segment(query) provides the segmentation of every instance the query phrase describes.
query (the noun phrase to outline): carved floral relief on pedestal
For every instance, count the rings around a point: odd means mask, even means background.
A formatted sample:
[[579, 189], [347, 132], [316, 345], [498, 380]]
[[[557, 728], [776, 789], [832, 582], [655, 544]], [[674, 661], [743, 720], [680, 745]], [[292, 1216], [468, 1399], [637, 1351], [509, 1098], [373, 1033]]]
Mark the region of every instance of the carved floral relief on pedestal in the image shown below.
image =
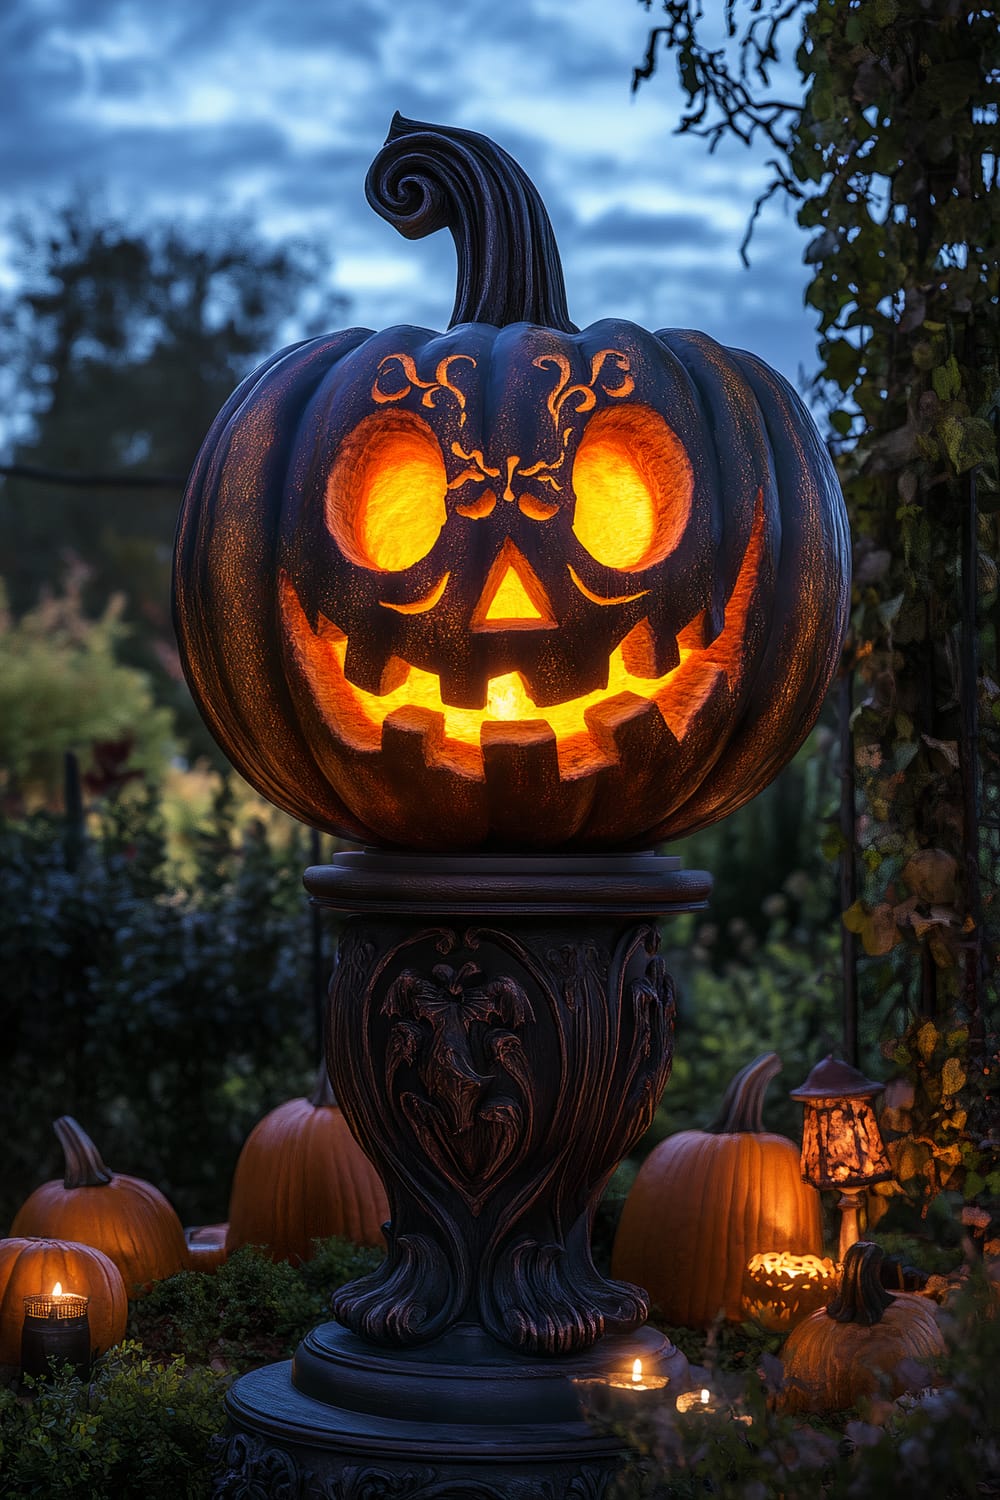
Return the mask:
[[606, 933], [583, 940], [556, 919], [501, 928], [444, 926], [419, 932], [357, 917], [345, 931], [331, 988], [330, 1069], [339, 1101], [359, 1139], [384, 1178], [390, 1202], [389, 1254], [382, 1268], [335, 1293], [333, 1313], [347, 1327], [375, 1343], [413, 1345], [439, 1337], [461, 1320], [478, 1322], [500, 1342], [530, 1354], [570, 1354], [587, 1348], [605, 1333], [630, 1331], [646, 1320], [647, 1298], [638, 1288], [602, 1277], [590, 1259], [589, 1232], [594, 1206], [616, 1165], [648, 1126], [670, 1071], [674, 1009], [672, 983], [657, 952], [657, 933], [648, 925], [605, 923]]

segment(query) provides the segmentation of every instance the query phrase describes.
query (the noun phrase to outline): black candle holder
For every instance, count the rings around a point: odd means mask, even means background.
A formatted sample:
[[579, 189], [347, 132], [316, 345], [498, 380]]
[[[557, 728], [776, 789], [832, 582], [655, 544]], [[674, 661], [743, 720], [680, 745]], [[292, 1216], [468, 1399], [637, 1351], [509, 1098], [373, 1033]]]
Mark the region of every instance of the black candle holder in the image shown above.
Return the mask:
[[84, 1374], [89, 1368], [91, 1360], [91, 1342], [88, 1312], [89, 1298], [83, 1295], [68, 1293], [25, 1296], [21, 1348], [21, 1374], [44, 1378], [51, 1375], [53, 1366], [71, 1365], [78, 1374]]

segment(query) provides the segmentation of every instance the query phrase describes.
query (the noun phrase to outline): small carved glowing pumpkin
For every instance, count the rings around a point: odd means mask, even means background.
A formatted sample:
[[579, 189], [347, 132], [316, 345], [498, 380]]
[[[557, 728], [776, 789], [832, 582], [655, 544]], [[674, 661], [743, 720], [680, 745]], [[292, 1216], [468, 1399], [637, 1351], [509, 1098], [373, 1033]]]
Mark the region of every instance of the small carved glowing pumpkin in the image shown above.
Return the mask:
[[797, 1255], [822, 1255], [820, 1194], [801, 1178], [798, 1148], [789, 1139], [763, 1130], [762, 1109], [766, 1087], [782, 1066], [776, 1053], [759, 1056], [732, 1079], [718, 1121], [707, 1131], [687, 1130], [664, 1139], [644, 1161], [627, 1199], [614, 1243], [612, 1275], [644, 1287], [669, 1323], [696, 1328], [709, 1326], [720, 1314], [732, 1322], [740, 1319], [744, 1270], [751, 1256], [778, 1243]]
[[879, 1273], [883, 1255], [879, 1246], [861, 1240], [847, 1250], [839, 1292], [823, 1310], [815, 1312], [791, 1333], [782, 1350], [785, 1383], [781, 1398], [782, 1408], [790, 1412], [830, 1412], [844, 1410], [883, 1390], [894, 1398], [929, 1382], [928, 1364], [945, 1353], [945, 1344], [935, 1317], [934, 1303], [926, 1297], [910, 1293], [890, 1293], [882, 1286]]
[[310, 340], [274, 355], [240, 386], [210, 430], [190, 478], [178, 529], [174, 618], [193, 696], [227, 755], [262, 793], [306, 822], [354, 838], [421, 848], [604, 847], [662, 840], [714, 821], [755, 795], [791, 756], [813, 722], [837, 659], [849, 592], [845, 508], [830, 461], [805, 408], [783, 379], [754, 357], [687, 330], [649, 331], [611, 319], [579, 332], [569, 320], [555, 239], [539, 196], [518, 165], [485, 137], [397, 119], [367, 181], [370, 203], [410, 238], [448, 225], [459, 250], [459, 291], [450, 331], [355, 329]]
[[316, 1088], [310, 1097], [290, 1100], [270, 1112], [253, 1129], [238, 1158], [231, 1193], [226, 1248], [227, 1255], [247, 1244], [264, 1246], [274, 1260], [306, 1261], [313, 1256], [315, 1239], [338, 1235], [362, 1245], [384, 1247], [382, 1228], [390, 1213], [381, 1180], [355, 1140], [334, 1097], [325, 1064], [320, 1067]]
[[130, 1296], [150, 1282], [166, 1278], [189, 1266], [183, 1227], [173, 1207], [155, 1186], [139, 1178], [109, 1171], [92, 1141], [72, 1117], [63, 1116], [53, 1124], [65, 1156], [65, 1177], [44, 1183], [32, 1193], [15, 1216], [11, 1235], [59, 1236], [101, 1249], [118, 1267]]
[[768, 1251], [752, 1256], [744, 1272], [741, 1315], [772, 1331], [787, 1332], [816, 1310], [825, 1307], [839, 1280], [840, 1267], [830, 1259], [811, 1254], [793, 1255], [786, 1251]]
[[23, 1299], [28, 1295], [49, 1294], [58, 1283], [63, 1291], [89, 1297], [88, 1316], [92, 1349], [99, 1354], [122, 1340], [127, 1328], [128, 1300], [125, 1285], [118, 1268], [103, 1252], [88, 1245], [62, 1240], [32, 1237], [11, 1237], [0, 1241], [0, 1364], [19, 1364], [24, 1311]]

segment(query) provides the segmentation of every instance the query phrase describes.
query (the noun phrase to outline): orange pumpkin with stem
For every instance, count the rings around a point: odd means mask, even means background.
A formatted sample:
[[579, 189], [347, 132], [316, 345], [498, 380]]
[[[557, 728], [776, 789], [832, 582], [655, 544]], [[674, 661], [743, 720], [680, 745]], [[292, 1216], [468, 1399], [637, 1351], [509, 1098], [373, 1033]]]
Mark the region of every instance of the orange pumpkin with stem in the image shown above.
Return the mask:
[[776, 1053], [759, 1056], [736, 1075], [727, 1089], [719, 1119], [708, 1131], [682, 1131], [661, 1142], [643, 1163], [625, 1205], [613, 1250], [612, 1275], [644, 1286], [669, 1323], [692, 1327], [707, 1327], [721, 1314], [730, 1321], [739, 1321], [744, 1270], [752, 1255], [778, 1247], [797, 1255], [823, 1255], [819, 1193], [801, 1178], [798, 1148], [788, 1138], [763, 1130], [762, 1109], [766, 1087], [782, 1066]]
[[785, 1382], [780, 1403], [785, 1411], [822, 1413], [845, 1410], [885, 1388], [892, 1398], [928, 1383], [926, 1364], [945, 1353], [945, 1344], [936, 1320], [933, 1302], [913, 1293], [890, 1293], [882, 1286], [879, 1274], [883, 1253], [879, 1246], [860, 1240], [847, 1251], [839, 1290], [824, 1309], [815, 1312], [791, 1332], [782, 1352]]
[[354, 1138], [335, 1099], [325, 1064], [321, 1065], [313, 1095], [288, 1101], [267, 1114], [255, 1127], [245, 1143], [236, 1166], [230, 1200], [226, 1254], [248, 1244], [265, 1246], [274, 1260], [304, 1261], [312, 1257], [315, 1239], [338, 1235], [363, 1245], [384, 1246], [382, 1226], [390, 1214], [382, 1182]]
[[103, 1251], [118, 1267], [130, 1296], [147, 1283], [166, 1278], [189, 1266], [183, 1227], [173, 1207], [155, 1186], [137, 1177], [110, 1172], [91, 1139], [73, 1117], [63, 1115], [53, 1125], [65, 1156], [65, 1178], [48, 1181], [35, 1190], [17, 1212], [11, 1230], [11, 1235], [54, 1236], [90, 1245]]
[[99, 1353], [120, 1342], [127, 1330], [128, 1302], [124, 1281], [116, 1265], [101, 1251], [85, 1244], [47, 1238], [17, 1237], [0, 1240], [0, 1364], [19, 1364], [25, 1296], [51, 1292], [58, 1283], [63, 1291], [86, 1295], [89, 1299], [88, 1314], [92, 1350]]

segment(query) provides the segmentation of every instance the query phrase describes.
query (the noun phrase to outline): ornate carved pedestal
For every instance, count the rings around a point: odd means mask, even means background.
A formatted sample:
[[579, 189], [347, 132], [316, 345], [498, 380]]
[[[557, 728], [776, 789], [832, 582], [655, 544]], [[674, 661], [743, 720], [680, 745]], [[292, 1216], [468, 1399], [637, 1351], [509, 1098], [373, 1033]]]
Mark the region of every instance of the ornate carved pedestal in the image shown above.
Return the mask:
[[592, 1263], [588, 1238], [595, 1205], [614, 1168], [648, 1126], [670, 1071], [674, 990], [658, 953], [656, 918], [705, 906], [710, 877], [658, 856], [442, 858], [365, 851], [307, 871], [306, 884], [315, 902], [353, 914], [344, 925], [330, 995], [329, 1062], [336, 1095], [354, 1132], [384, 1178], [391, 1210], [387, 1259], [377, 1271], [334, 1294], [334, 1321], [310, 1332], [290, 1363], [253, 1372], [234, 1384], [228, 1399], [231, 1431], [220, 1466], [216, 1496], [314, 1500], [500, 1500], [600, 1496], [616, 1463], [616, 1446], [584, 1424], [573, 1381], [627, 1376], [637, 1355], [647, 1374], [668, 1374], [673, 1395], [687, 1387], [687, 1361], [662, 1335], [643, 1327], [649, 1306], [641, 1289], [605, 1278]]

